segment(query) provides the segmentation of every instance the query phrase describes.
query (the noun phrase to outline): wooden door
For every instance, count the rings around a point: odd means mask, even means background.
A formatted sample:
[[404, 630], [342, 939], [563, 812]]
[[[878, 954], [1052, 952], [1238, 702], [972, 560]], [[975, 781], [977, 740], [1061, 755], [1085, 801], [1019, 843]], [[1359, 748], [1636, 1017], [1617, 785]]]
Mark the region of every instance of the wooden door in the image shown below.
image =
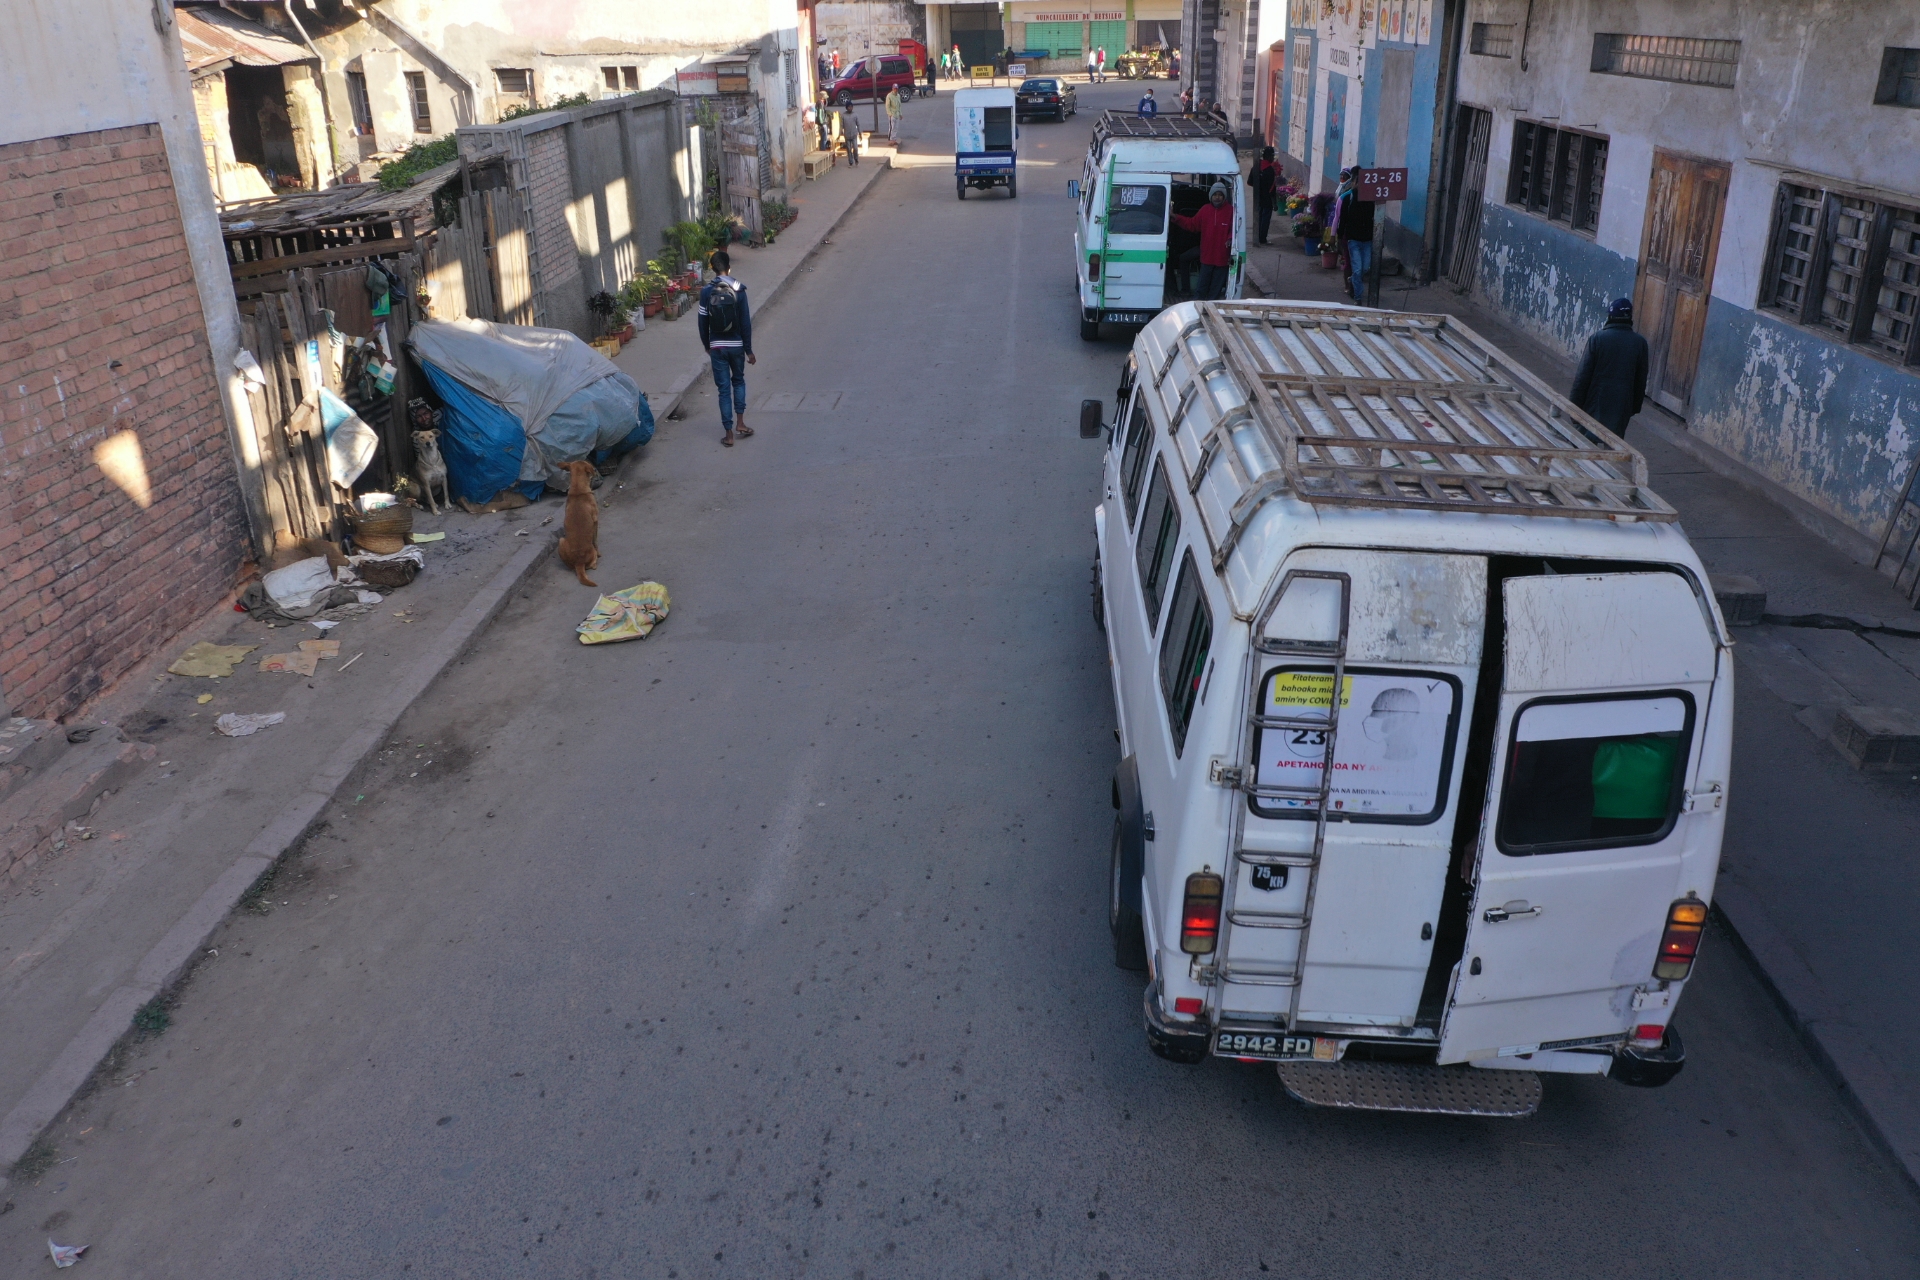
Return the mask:
[[1480, 236], [1492, 117], [1489, 111], [1462, 105], [1457, 116], [1453, 190], [1453, 214], [1448, 237], [1446, 277], [1457, 290], [1464, 292], [1472, 288], [1476, 280], [1480, 251]]
[[1649, 343], [1648, 396], [1684, 418], [1690, 401], [1705, 323], [1730, 172], [1728, 164], [1656, 151], [1647, 202], [1635, 302], [1636, 326]]

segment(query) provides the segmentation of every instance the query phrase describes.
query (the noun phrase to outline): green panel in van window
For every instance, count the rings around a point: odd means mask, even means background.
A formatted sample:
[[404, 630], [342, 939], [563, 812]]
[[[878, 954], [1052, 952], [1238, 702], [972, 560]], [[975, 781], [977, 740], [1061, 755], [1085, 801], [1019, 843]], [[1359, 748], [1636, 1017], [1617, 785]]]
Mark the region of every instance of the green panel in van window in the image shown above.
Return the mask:
[[1602, 740], [1596, 744], [1592, 767], [1593, 817], [1603, 819], [1664, 820], [1671, 800], [1674, 766], [1678, 745], [1678, 735], [1654, 734]]

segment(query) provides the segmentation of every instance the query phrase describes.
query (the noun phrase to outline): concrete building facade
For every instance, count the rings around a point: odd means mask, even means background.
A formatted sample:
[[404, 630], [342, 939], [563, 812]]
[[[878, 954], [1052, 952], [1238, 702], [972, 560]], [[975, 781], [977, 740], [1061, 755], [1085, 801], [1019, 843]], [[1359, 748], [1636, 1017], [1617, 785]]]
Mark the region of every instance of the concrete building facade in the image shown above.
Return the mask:
[[228, 593], [249, 553], [249, 507], [241, 484], [256, 474], [259, 460], [237, 445], [252, 433], [234, 367], [238, 319], [172, 5], [126, 0], [19, 0], [0, 9], [0, 46], [34, 54], [8, 59], [0, 79], [9, 107], [0, 122], [0, 215], [9, 231], [0, 263], [0, 629], [0, 700], [12, 714], [54, 718], [71, 715]]
[[1688, 431], [1850, 534], [1855, 551], [1876, 544], [1920, 444], [1920, 9], [1907, 0], [1695, 0], [1686, 4], [1614, 0], [1468, 0], [1458, 76], [1453, 208], [1448, 272], [1519, 325], [1570, 356], [1600, 323], [1609, 298], [1635, 298], [1638, 327], [1653, 347], [1652, 397], [1686, 421]]

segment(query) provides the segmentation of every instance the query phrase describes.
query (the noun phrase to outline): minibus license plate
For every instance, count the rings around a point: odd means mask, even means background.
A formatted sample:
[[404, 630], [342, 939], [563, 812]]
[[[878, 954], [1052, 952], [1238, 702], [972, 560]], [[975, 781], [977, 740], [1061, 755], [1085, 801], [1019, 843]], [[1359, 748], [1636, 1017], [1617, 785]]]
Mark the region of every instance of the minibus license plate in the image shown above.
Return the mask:
[[1215, 1052], [1217, 1056], [1270, 1060], [1312, 1059], [1315, 1055], [1315, 1037], [1261, 1032], [1229, 1031], [1224, 1030], [1216, 1033]]

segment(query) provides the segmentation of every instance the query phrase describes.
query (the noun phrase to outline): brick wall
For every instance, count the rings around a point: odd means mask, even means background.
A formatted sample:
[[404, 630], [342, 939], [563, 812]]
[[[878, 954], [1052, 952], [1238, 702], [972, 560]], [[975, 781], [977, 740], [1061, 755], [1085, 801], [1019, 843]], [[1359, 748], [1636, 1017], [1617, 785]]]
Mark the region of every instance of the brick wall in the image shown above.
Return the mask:
[[527, 137], [528, 175], [534, 243], [539, 260], [542, 324], [586, 334], [587, 313], [576, 242], [566, 212], [574, 196], [564, 128], [550, 128]]
[[[0, 219], [8, 244], [0, 259], [0, 611], [0, 695], [18, 715], [68, 716], [214, 604], [231, 588], [246, 551], [245, 519], [177, 199], [158, 125], [138, 125], [0, 146]], [[150, 502], [144, 508], [96, 461], [96, 448], [111, 440], [144, 470]]]

